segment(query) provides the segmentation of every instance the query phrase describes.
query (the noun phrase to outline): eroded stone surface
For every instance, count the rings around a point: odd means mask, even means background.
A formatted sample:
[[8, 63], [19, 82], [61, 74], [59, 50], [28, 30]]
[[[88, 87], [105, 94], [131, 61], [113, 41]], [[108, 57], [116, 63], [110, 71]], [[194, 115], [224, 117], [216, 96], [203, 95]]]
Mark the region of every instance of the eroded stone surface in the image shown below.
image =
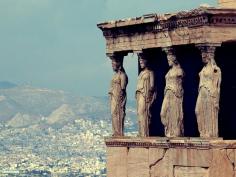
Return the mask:
[[210, 149], [208, 150], [204, 149], [206, 150], [198, 149], [187, 149], [187, 166], [200, 167], [209, 167], [210, 164], [212, 160], [213, 156], [212, 150]]
[[126, 147], [115, 147], [111, 148], [108, 148], [107, 151], [107, 176], [110, 177], [126, 177], [127, 175], [127, 165], [128, 151]]
[[[167, 150], [164, 156], [155, 165], [150, 168], [152, 176], [156, 177], [157, 176], [165, 176], [172, 177], [173, 175], [174, 168], [175, 166], [182, 167], [196, 167], [191, 170], [195, 169], [196, 172], [198, 166], [200, 169], [204, 169], [204, 168], [208, 169], [212, 160], [212, 150], [192, 149], [176, 149], [172, 148]], [[203, 172], [199, 172], [200, 175]], [[197, 171], [196, 174], [198, 174]]]
[[233, 177], [234, 175], [233, 165], [228, 158], [226, 153], [226, 149], [214, 149], [213, 152], [213, 157], [212, 162], [209, 169], [209, 177], [219, 177], [223, 176], [228, 177]]
[[[151, 142], [161, 142], [165, 139], [151, 137], [153, 138], [145, 138], [142, 142], [145, 146], [141, 147], [138, 143], [136, 148], [135, 146], [129, 147], [108, 147], [108, 154], [107, 163], [108, 177], [112, 176], [127, 177], [235, 177], [235, 164], [236, 160], [235, 153], [236, 147], [235, 145], [236, 141], [228, 141], [217, 139], [210, 140], [202, 139], [204, 140], [194, 138], [190, 139], [185, 138], [171, 139], [171, 141], [165, 140], [166, 146], [158, 146], [157, 143], [154, 147]], [[191, 142], [193, 143], [202, 144], [208, 142], [209, 144], [208, 148], [203, 149], [196, 146], [192, 146]], [[174, 142], [179, 144], [175, 147], [167, 147]], [[126, 138], [122, 140], [130, 143], [131, 139]], [[141, 143], [141, 138], [137, 138], [137, 142]], [[150, 143], [150, 147], [145, 143], [146, 141]], [[116, 139], [113, 141], [123, 141], [120, 139]], [[181, 146], [180, 143], [185, 144], [185, 146]], [[135, 141], [134, 137], [131, 141]]]
[[192, 167], [186, 166], [188, 167], [180, 166], [175, 166], [174, 169], [174, 177], [209, 177], [208, 174], [208, 168], [198, 167]]
[[164, 156], [160, 161], [150, 168], [150, 173], [151, 175], [149, 176], [154, 177], [172, 177], [173, 175], [173, 162], [170, 155], [170, 151], [171, 150], [167, 149]]
[[128, 173], [128, 177], [149, 177], [149, 149], [147, 148], [130, 148], [128, 152], [128, 163], [127, 167]]
[[235, 159], [236, 161], [235, 157], [236, 159], [235, 154], [235, 149], [227, 149], [226, 151], [228, 159], [229, 159], [234, 167], [235, 167], [235, 161], [236, 163]]
[[150, 168], [154, 166], [161, 160], [164, 158], [166, 151], [166, 149], [159, 149], [153, 148], [149, 148], [149, 166]]

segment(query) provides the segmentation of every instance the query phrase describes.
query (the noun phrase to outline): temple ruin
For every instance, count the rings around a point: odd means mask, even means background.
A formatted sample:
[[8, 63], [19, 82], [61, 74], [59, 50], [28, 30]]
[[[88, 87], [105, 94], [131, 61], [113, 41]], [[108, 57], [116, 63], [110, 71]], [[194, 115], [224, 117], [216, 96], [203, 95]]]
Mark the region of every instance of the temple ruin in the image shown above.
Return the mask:
[[[107, 172], [109, 177], [227, 177], [236, 177], [236, 118], [236, 110], [235, 106], [236, 94], [236, 54], [236, 0], [219, 0], [219, 7], [210, 7], [202, 6], [196, 9], [161, 15], [157, 14], [149, 14], [139, 17], [102, 23], [98, 24], [106, 40], [106, 55], [114, 62], [113, 69], [116, 73], [112, 86], [113, 100], [111, 104], [114, 114], [112, 114], [113, 126], [117, 132], [111, 137], [107, 137], [105, 141], [107, 148]], [[139, 72], [138, 84], [136, 92], [137, 104], [137, 121], [139, 121], [139, 137], [129, 137], [123, 136], [123, 126], [126, 97], [125, 90], [127, 83], [123, 81], [127, 77], [123, 68], [123, 58], [129, 53], [138, 54], [137, 68]]]

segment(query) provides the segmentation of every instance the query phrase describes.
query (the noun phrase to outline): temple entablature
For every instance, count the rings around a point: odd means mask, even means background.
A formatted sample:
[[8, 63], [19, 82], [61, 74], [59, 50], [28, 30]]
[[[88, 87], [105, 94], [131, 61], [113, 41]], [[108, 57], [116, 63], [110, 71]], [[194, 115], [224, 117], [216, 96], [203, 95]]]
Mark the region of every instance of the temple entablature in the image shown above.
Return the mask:
[[151, 48], [174, 46], [191, 44], [208, 43], [221, 43], [225, 41], [230, 41], [236, 38], [236, 9], [227, 9], [208, 7], [201, 7], [196, 9], [188, 11], [184, 11], [176, 13], [160, 15], [156, 14], [150, 14], [139, 17], [121, 20], [107, 22], [98, 24], [98, 27], [102, 30], [106, 40], [106, 52], [111, 53], [121, 51], [129, 51], [129, 52]]

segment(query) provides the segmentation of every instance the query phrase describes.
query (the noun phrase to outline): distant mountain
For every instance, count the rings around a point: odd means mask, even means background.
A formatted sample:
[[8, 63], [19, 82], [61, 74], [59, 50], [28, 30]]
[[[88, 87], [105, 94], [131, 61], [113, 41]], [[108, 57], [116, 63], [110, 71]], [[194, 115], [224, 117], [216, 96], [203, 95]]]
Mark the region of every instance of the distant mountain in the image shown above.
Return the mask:
[[[6, 98], [5, 102], [10, 103], [6, 105], [8, 109], [11, 108], [13, 112], [19, 113], [17, 112], [33, 115], [37, 115], [48, 116], [52, 111], [68, 101], [69, 97], [62, 91], [57, 91], [45, 89], [31, 87], [29, 86], [18, 86], [13, 88], [7, 89], [0, 89], [0, 95], [5, 97]], [[1, 116], [0, 120], [2, 120]], [[0, 109], [1, 111], [1, 106]]]
[[17, 113], [11, 120], [7, 122], [7, 125], [13, 128], [18, 128], [27, 127], [27, 126], [35, 124], [39, 122], [40, 120], [39, 118], [33, 115], [32, 115]]
[[1, 93], [1, 89], [0, 92], [0, 121], [4, 121], [8, 120], [13, 117], [16, 113], [21, 112], [25, 112], [24, 109], [21, 104], [17, 103], [14, 99], [9, 98], [7, 95], [2, 95]]
[[57, 128], [63, 127], [66, 124], [73, 121], [76, 117], [75, 118], [75, 114], [68, 104], [64, 104], [62, 105], [57, 109], [52, 112], [47, 119], [47, 124], [52, 125]]
[[7, 89], [16, 87], [17, 85], [13, 83], [6, 81], [0, 81], [0, 89]]
[[[53, 90], [38, 88], [27, 86], [17, 86], [12, 88], [4, 89], [0, 89], [0, 121], [7, 121], [11, 120], [14, 116], [18, 115], [16, 119], [20, 119], [21, 115], [27, 115], [34, 116], [34, 119], [39, 119], [43, 117], [48, 117], [49, 124], [52, 123], [52, 119], [56, 119], [55, 116], [60, 122], [60, 116], [68, 117], [68, 119], [72, 119], [72, 117], [80, 116], [89, 119], [105, 120], [110, 121], [110, 113], [109, 102], [108, 97], [81, 97], [59, 90]], [[127, 103], [127, 107], [133, 107], [132, 104]], [[58, 114], [64, 111], [64, 113]], [[71, 116], [71, 118], [67, 116]]]
[[[30, 125], [39, 123], [43, 126], [45, 125], [59, 128], [74, 120], [78, 117], [82, 117], [89, 120], [104, 120], [108, 122], [111, 122], [109, 99], [108, 97], [82, 97], [78, 96], [59, 90], [52, 90], [40, 88], [36, 88], [29, 86], [16, 86], [11, 88], [5, 89], [0, 89], [0, 121], [7, 122], [8, 125], [12, 127], [22, 127]], [[127, 106], [127, 117], [130, 117], [132, 119], [136, 118], [135, 107], [135, 101], [128, 101]]]

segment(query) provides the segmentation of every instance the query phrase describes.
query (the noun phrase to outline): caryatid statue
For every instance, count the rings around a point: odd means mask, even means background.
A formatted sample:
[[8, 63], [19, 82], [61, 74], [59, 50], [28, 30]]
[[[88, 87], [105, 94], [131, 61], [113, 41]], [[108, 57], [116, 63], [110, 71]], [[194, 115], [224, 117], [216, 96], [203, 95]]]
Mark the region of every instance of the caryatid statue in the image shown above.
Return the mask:
[[139, 136], [144, 137], [148, 137], [150, 132], [149, 128], [150, 126], [150, 122], [152, 115], [151, 108], [156, 97], [155, 77], [153, 71], [149, 68], [148, 61], [145, 57], [143, 53], [138, 53], [139, 58], [139, 62], [141, 70], [140, 75], [139, 73], [138, 80], [136, 93], [137, 107], [138, 120], [139, 128]]
[[184, 74], [184, 73], [181, 67], [174, 54], [174, 52], [172, 48], [164, 48], [163, 50], [166, 52], [167, 56], [168, 63], [170, 67], [170, 68], [168, 72], [165, 77], [166, 81], [166, 84], [164, 94], [164, 99], [162, 104], [161, 113], [161, 120], [165, 128], [165, 136], [170, 137], [178, 137], [183, 136], [184, 131], [183, 122], [183, 89], [182, 85]]
[[198, 127], [199, 132], [201, 137], [218, 137], [218, 123], [219, 101], [220, 95], [221, 75], [221, 71], [219, 67], [216, 65], [215, 59], [214, 61], [215, 46], [198, 46], [198, 47], [201, 51], [202, 59], [204, 66], [200, 73], [199, 74], [200, 79], [198, 92], [198, 97], [197, 99], [195, 111], [197, 119]]
[[113, 136], [123, 136], [124, 134], [124, 121], [125, 117], [126, 101], [127, 97], [126, 94], [126, 89], [128, 82], [128, 78], [125, 71], [123, 67], [123, 56], [119, 56], [113, 55], [114, 56], [110, 56], [112, 65], [112, 68], [115, 73], [112, 78], [111, 83], [109, 94], [110, 96], [111, 113], [112, 119], [112, 124]]

